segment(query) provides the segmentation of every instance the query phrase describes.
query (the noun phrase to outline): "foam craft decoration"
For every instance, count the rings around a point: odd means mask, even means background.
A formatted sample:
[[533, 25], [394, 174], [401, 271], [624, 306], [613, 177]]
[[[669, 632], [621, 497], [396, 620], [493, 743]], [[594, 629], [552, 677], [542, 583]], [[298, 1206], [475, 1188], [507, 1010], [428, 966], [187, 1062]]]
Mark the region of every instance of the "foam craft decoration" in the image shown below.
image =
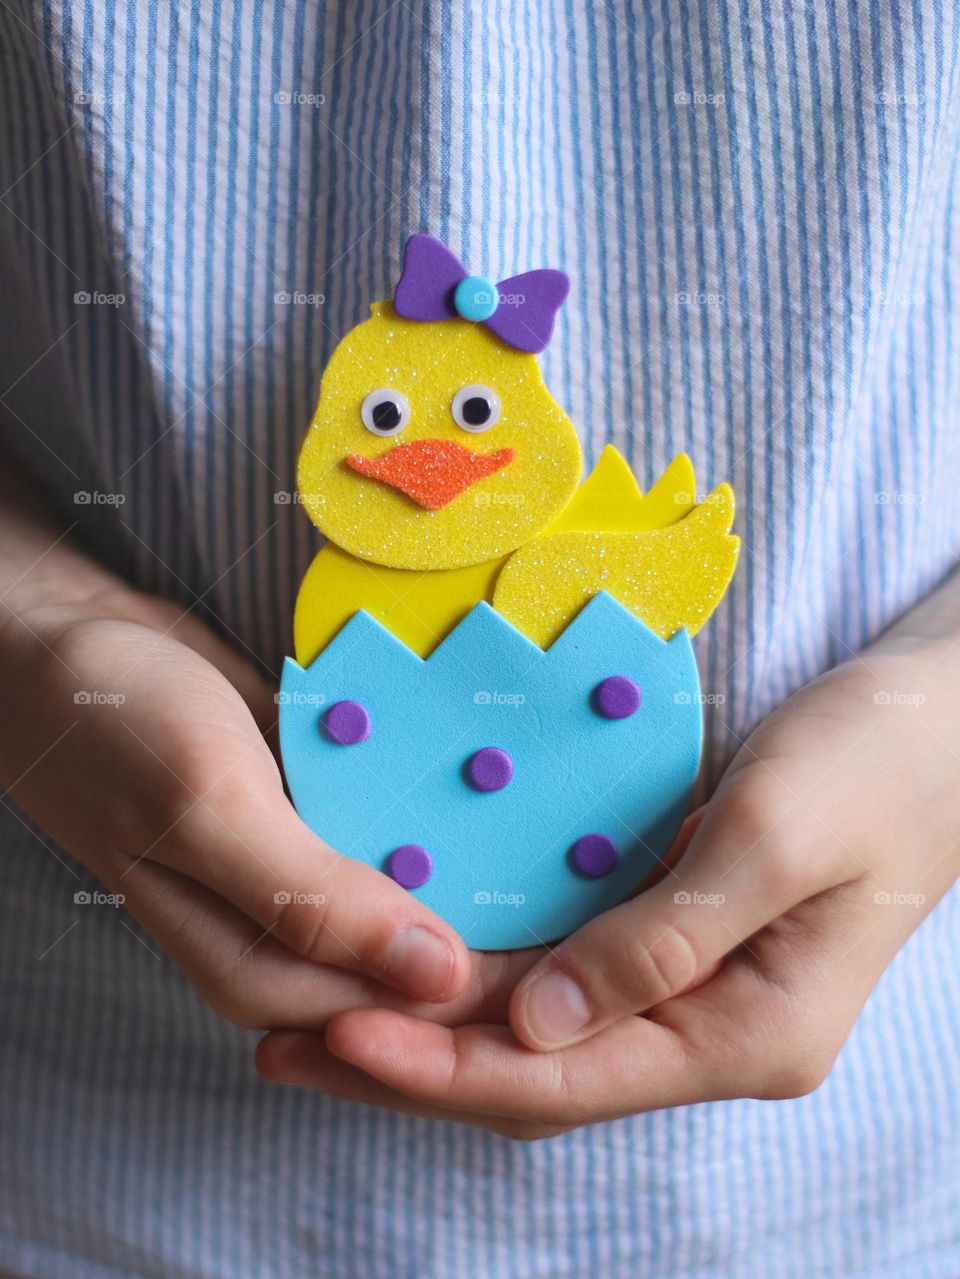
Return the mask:
[[488, 453], [476, 452], [455, 441], [442, 439], [434, 440], [417, 439], [396, 446], [372, 458], [359, 454], [351, 454], [345, 459], [348, 466], [360, 475], [383, 481], [430, 511], [439, 510], [479, 480], [495, 473], [515, 460], [517, 454], [513, 448], [504, 448]]
[[437, 241], [418, 235], [410, 240], [394, 302], [383, 301], [339, 344], [323, 377], [318, 405], [298, 461], [298, 485], [307, 512], [328, 539], [304, 577], [294, 616], [296, 660], [285, 663], [280, 704], [281, 748], [290, 792], [304, 821], [339, 850], [377, 866], [451, 922], [474, 947], [500, 949], [555, 940], [622, 899], [643, 880], [678, 830], [698, 768], [701, 732], [699, 683], [689, 639], [719, 602], [737, 561], [732, 491], [723, 484], [698, 506], [692, 462], [681, 454], [644, 495], [621, 454], [609, 446], [579, 489], [582, 460], [575, 428], [545, 387], [534, 354], [546, 344], [569, 284], [562, 272], [536, 271], [497, 284], [473, 274]]
[[740, 542], [728, 533], [734, 514], [733, 494], [727, 485], [721, 485], [687, 516], [669, 527], [634, 533], [569, 532], [537, 538], [512, 556], [498, 575], [493, 604], [500, 613], [543, 648], [550, 644], [600, 587], [610, 592], [665, 640], [685, 628], [691, 637], [700, 629], [726, 591], [736, 564]]
[[651, 489], [643, 494], [627, 462], [614, 446], [606, 445], [593, 470], [558, 517], [544, 531], [544, 535], [573, 531], [619, 532], [640, 532], [668, 526], [680, 520], [695, 503], [695, 472], [690, 458], [682, 453], [672, 460]]
[[495, 580], [505, 557], [460, 569], [425, 572], [390, 568], [354, 558], [329, 542], [317, 554], [303, 579], [294, 614], [294, 645], [297, 662], [307, 667], [361, 606], [418, 655], [426, 657], [480, 599], [492, 602]]
[[564, 272], [549, 269], [530, 271], [495, 284], [481, 276], [471, 276], [449, 249], [428, 234], [410, 236], [405, 247], [403, 272], [395, 290], [394, 304], [398, 314], [421, 321], [439, 321], [459, 316], [470, 321], [486, 323], [495, 334], [512, 347], [530, 353], [542, 353], [550, 339], [556, 313], [569, 293], [569, 280]]
[[[389, 873], [395, 851], [415, 846], [429, 855], [430, 875], [411, 892], [452, 924], [471, 948], [502, 949], [554, 941], [621, 900], [642, 880], [667, 849], [686, 811], [700, 756], [701, 718], [698, 675], [690, 641], [684, 633], [665, 643], [603, 591], [595, 596], [545, 653], [485, 603], [479, 603], [425, 661], [366, 613], [360, 610], [306, 670], [288, 658], [281, 686], [281, 746], [290, 793], [302, 818], [336, 848]], [[613, 720], [596, 712], [592, 691], [612, 674], [627, 677], [642, 689], [642, 706], [631, 716]], [[339, 745], [323, 728], [327, 708], [346, 701], [359, 703], [369, 715], [370, 735], [358, 744]], [[510, 782], [488, 792], [472, 785], [466, 773], [476, 753], [492, 747], [510, 757]], [[574, 847], [586, 836], [604, 836], [616, 849], [616, 863], [603, 874], [603, 844]], [[424, 860], [405, 851], [394, 869], [407, 878]]]
[[[391, 568], [353, 557], [329, 541], [320, 551], [305, 575], [297, 600], [294, 621], [295, 654], [301, 665], [308, 665], [361, 605], [419, 655], [426, 657], [480, 599], [493, 603], [495, 582], [507, 556], [457, 570], [439, 570], [429, 573]], [[692, 462], [685, 454], [674, 459], [649, 491], [643, 495], [624, 457], [612, 446], [606, 446], [587, 480], [577, 489], [571, 501], [543, 534], [568, 531], [633, 532], [665, 527], [680, 520], [695, 502], [695, 477]]]
[[[548, 392], [535, 357], [507, 346], [483, 325], [456, 318], [428, 324], [399, 317], [389, 301], [373, 305], [371, 318], [355, 327], [337, 347], [323, 376], [317, 409], [298, 459], [298, 488], [307, 513], [332, 542], [351, 555], [390, 567], [418, 570], [440, 570], [479, 564], [515, 550], [547, 525], [569, 503], [583, 470], [579, 439], [569, 418]], [[457, 392], [470, 383], [493, 388], [500, 401], [500, 414], [491, 428], [477, 435], [457, 426], [450, 409]], [[368, 395], [379, 388], [399, 393], [409, 405], [409, 421], [398, 434], [380, 438], [364, 425], [360, 409]], [[464, 488], [459, 483], [499, 456], [500, 465]]]

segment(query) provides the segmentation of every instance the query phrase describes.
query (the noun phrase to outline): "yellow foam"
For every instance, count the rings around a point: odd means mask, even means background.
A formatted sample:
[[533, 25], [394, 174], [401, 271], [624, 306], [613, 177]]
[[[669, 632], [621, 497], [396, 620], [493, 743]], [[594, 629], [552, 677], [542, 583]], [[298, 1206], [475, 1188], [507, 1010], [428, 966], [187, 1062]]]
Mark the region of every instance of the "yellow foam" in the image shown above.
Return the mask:
[[614, 446], [607, 444], [588, 478], [576, 491], [571, 501], [543, 533], [548, 534], [577, 530], [612, 531], [640, 531], [668, 526], [684, 516], [695, 501], [695, 478], [693, 464], [687, 455], [681, 454], [674, 458], [650, 490], [643, 495], [628, 463]]
[[[540, 645], [547, 646], [598, 589], [607, 589], [666, 639], [682, 626], [695, 634], [723, 595], [736, 561], [738, 540], [726, 535], [733, 518], [733, 494], [722, 484], [703, 505], [688, 514], [695, 499], [695, 477], [691, 460], [683, 454], [674, 459], [647, 494], [642, 493], [625, 459], [611, 446], [606, 447], [590, 476], [547, 530], [520, 551], [462, 568], [425, 571], [393, 568], [361, 560], [329, 542], [316, 556], [301, 585], [294, 620], [295, 652], [300, 665], [307, 666], [358, 609], [363, 607], [420, 656], [427, 656], [479, 600], [487, 600]], [[648, 540], [658, 530], [673, 530], [674, 537]]]
[[699, 506], [668, 526], [637, 531], [571, 531], [548, 534], [534, 540], [510, 557], [499, 575], [494, 594], [494, 608], [543, 648], [548, 647], [582, 608], [601, 589], [609, 592], [665, 640], [685, 627], [691, 636], [701, 628], [724, 594], [735, 568], [740, 540], [728, 534], [734, 517], [734, 495], [728, 485], [721, 484]]
[[[310, 517], [335, 545], [361, 559], [403, 570], [444, 570], [492, 561], [522, 545], [546, 527], [569, 501], [582, 474], [582, 456], [574, 426], [545, 386], [536, 358], [508, 347], [483, 326], [458, 319], [423, 323], [398, 317], [389, 301], [373, 305], [371, 318], [352, 329], [336, 348], [322, 379], [319, 402], [298, 461], [298, 488]], [[437, 510], [426, 510], [381, 480], [365, 477], [344, 465], [347, 454], [377, 457], [384, 451], [417, 439], [451, 439], [478, 452], [514, 448], [515, 459]], [[387, 387], [404, 393], [411, 406], [410, 424], [397, 436], [386, 439], [373, 435], [363, 427], [359, 410], [368, 392]], [[473, 382], [491, 387], [501, 399], [500, 420], [489, 431], [470, 435], [454, 423], [450, 405], [457, 390]]]
[[492, 601], [495, 578], [504, 561], [503, 557], [461, 569], [424, 571], [386, 568], [354, 557], [329, 542], [314, 559], [301, 584], [294, 616], [294, 638], [296, 658], [306, 668], [342, 627], [362, 607], [420, 656], [425, 658], [479, 600]]

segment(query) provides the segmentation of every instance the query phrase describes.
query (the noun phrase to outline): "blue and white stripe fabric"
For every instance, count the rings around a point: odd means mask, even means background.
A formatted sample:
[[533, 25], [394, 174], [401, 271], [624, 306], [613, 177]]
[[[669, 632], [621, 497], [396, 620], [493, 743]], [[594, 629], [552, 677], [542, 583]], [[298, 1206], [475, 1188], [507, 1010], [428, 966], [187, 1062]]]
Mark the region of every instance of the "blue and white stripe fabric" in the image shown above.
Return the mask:
[[[682, 449], [694, 457], [702, 489], [726, 477], [737, 487], [745, 555], [728, 600], [698, 642], [708, 694], [709, 781], [753, 723], [795, 687], [854, 651], [943, 577], [960, 556], [960, 207], [957, 203], [960, 9], [948, 0], [816, 0], [772, 6], [761, 0], [358, 1], [349, 5], [301, 0], [5, 0], [0, 7], [0, 279], [0, 386], [4, 444], [101, 555], [142, 586], [201, 603], [224, 633], [272, 672], [289, 646], [293, 596], [318, 541], [302, 510], [288, 502], [295, 454], [332, 346], [395, 283], [404, 236], [420, 228], [443, 238], [472, 269], [500, 278], [536, 266], [565, 266], [574, 286], [543, 364], [548, 381], [581, 428], [591, 461], [608, 439], [626, 451], [645, 485]], [[802, 1101], [703, 1105], [615, 1122], [532, 1146], [260, 1083], [252, 1072], [250, 1036], [224, 1025], [120, 917], [77, 917], [72, 876], [13, 818], [4, 819], [0, 941], [0, 1268], [40, 1279], [255, 1279], [481, 1277], [946, 1279], [960, 1273], [959, 897], [950, 895], [900, 953], [867, 1006], [826, 1086]]]

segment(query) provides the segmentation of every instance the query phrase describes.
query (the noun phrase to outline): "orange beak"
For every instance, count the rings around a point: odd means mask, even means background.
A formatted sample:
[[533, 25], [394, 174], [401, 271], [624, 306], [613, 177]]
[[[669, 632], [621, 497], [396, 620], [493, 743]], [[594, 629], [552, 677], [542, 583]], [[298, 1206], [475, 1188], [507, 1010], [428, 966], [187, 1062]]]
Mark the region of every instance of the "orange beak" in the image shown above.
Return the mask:
[[373, 458], [351, 453], [345, 459], [347, 465], [361, 475], [382, 481], [402, 492], [425, 509], [434, 510], [443, 507], [479, 480], [498, 471], [514, 460], [516, 452], [511, 448], [505, 448], [489, 453], [476, 453], [455, 441], [442, 439], [419, 439], [393, 447]]

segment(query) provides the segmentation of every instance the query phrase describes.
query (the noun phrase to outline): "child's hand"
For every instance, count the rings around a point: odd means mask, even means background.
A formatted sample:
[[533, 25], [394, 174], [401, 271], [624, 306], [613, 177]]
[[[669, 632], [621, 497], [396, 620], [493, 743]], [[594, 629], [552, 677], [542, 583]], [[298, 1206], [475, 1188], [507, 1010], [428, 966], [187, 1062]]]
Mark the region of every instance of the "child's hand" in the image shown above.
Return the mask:
[[516, 1136], [537, 1136], [636, 1112], [697, 1101], [744, 1096], [779, 1098], [805, 1094], [823, 1081], [869, 993], [893, 955], [954, 880], [960, 868], [960, 761], [956, 749], [960, 704], [960, 651], [952, 641], [900, 640], [895, 633], [882, 646], [803, 689], [760, 726], [743, 748], [699, 821], [683, 833], [676, 865], [651, 889], [588, 924], [535, 966], [513, 992], [508, 1027], [476, 1024], [451, 1030], [387, 1010], [347, 1011], [329, 1023], [325, 1050], [311, 1036], [279, 1034], [262, 1041], [258, 1064], [267, 1077], [311, 1085], [358, 1099], [476, 1123]]
[[269, 687], [246, 661], [182, 608], [137, 594], [43, 529], [31, 509], [0, 512], [5, 551], [0, 576], [0, 782], [42, 832], [85, 863], [148, 929], [216, 1008], [236, 1021], [258, 1026], [319, 1026], [331, 1011], [379, 1000], [410, 1008], [379, 983], [420, 999], [446, 1001], [457, 995], [469, 980], [471, 961], [457, 933], [404, 890], [371, 867], [333, 852], [300, 821], [284, 793], [277, 764], [261, 732], [277, 719]]

